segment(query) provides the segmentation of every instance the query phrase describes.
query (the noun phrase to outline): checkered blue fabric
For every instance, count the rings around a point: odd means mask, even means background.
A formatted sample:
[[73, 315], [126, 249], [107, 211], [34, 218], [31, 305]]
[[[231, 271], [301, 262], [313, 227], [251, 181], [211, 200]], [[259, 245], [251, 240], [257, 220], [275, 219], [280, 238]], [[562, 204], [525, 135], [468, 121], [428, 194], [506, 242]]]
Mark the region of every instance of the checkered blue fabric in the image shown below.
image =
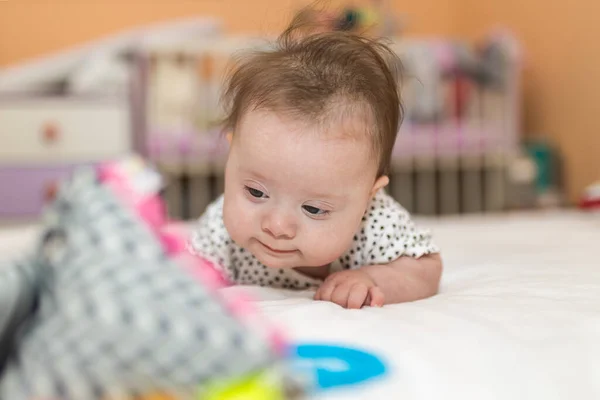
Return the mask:
[[176, 263], [165, 255], [158, 240], [146, 226], [137, 220], [132, 210], [123, 206], [110, 190], [98, 182], [93, 168], [77, 172], [61, 189], [47, 216], [47, 226], [35, 257], [28, 259], [43, 279], [38, 279], [38, 307], [23, 327], [0, 381], [0, 398], [14, 400], [46, 399], [77, 400], [117, 398], [122, 399], [159, 390], [176, 394], [182, 398], [192, 396], [201, 384], [212, 380], [233, 378], [273, 366], [277, 359], [269, 344], [230, 315], [217, 296], [189, 275]]

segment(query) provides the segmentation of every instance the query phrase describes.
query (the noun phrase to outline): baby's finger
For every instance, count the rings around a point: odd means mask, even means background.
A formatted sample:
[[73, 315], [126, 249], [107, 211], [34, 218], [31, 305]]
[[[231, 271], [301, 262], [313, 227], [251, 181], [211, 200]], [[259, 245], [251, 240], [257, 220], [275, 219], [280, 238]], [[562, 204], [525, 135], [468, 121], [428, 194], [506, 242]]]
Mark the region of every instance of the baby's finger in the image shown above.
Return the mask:
[[365, 303], [369, 291], [366, 285], [362, 284], [355, 284], [350, 290], [348, 295], [347, 306], [348, 309], [360, 309]]
[[327, 301], [331, 301], [331, 297], [334, 290], [336, 286], [336, 284], [332, 282], [324, 282], [320, 287], [315, 296], [315, 300]]
[[315, 294], [313, 296], [313, 300], [320, 300], [321, 287], [319, 287], [315, 292]]
[[370, 288], [369, 292], [370, 302], [370, 306], [373, 307], [381, 307], [384, 305], [385, 301], [385, 297], [382, 291], [379, 287], [375, 286], [371, 288]]
[[348, 298], [351, 286], [347, 284], [341, 284], [336, 286], [331, 296], [331, 301], [345, 308], [347, 307]]
[[322, 284], [316, 291], [313, 297], [314, 300], [318, 300], [317, 301], [322, 299], [322, 295], [323, 287], [324, 285]]

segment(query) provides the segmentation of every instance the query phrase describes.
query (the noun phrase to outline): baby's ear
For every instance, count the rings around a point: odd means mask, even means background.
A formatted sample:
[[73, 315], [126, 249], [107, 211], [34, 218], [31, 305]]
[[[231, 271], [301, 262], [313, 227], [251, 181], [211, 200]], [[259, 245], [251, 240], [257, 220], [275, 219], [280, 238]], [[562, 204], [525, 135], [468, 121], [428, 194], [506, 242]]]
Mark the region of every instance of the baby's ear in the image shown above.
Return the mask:
[[225, 136], [226, 136], [226, 139], [229, 145], [231, 146], [232, 141], [233, 137], [233, 133], [232, 132], [228, 132]]
[[381, 189], [385, 187], [389, 184], [389, 177], [386, 175], [382, 175], [381, 177], [377, 178], [375, 182], [371, 191], [371, 197], [375, 196], [376, 193]]

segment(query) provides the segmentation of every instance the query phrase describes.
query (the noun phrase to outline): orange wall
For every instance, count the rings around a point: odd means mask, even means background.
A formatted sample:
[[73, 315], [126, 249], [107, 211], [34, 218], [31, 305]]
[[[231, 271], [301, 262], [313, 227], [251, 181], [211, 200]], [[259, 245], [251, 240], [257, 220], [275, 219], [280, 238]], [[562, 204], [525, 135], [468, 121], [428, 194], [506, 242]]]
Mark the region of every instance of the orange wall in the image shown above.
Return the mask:
[[[0, 0], [0, 66], [22, 61], [123, 30], [136, 26], [196, 15], [211, 15], [221, 18], [230, 32], [256, 32], [263, 33], [279, 31], [289, 19], [294, 9], [306, 3], [302, 0], [100, 0]], [[414, 2], [390, 0], [394, 8], [410, 16], [410, 32], [414, 34], [450, 34], [456, 31], [456, 19], [451, 17], [453, 0], [421, 0]], [[329, 0], [328, 5], [342, 4], [341, 0]]]
[[[575, 200], [585, 186], [600, 177], [600, 100], [596, 99], [600, 91], [600, 25], [594, 19], [600, 12], [600, 0], [579, 0], [568, 7], [557, 0], [524, 0], [517, 2], [502, 0], [422, 0], [416, 1], [390, 0], [396, 11], [409, 15], [409, 35], [460, 35], [474, 40], [495, 24], [506, 25], [514, 31], [522, 42], [527, 53], [528, 64], [525, 79], [525, 128], [528, 133], [544, 136], [558, 145], [565, 158], [566, 180], [570, 199]], [[275, 32], [282, 28], [295, 7], [306, 3], [302, 0], [55, 0], [45, 2], [38, 0], [0, 0], [0, 66], [22, 61], [139, 25], [194, 15], [212, 15], [222, 18], [228, 30], [234, 32]], [[333, 5], [343, 1], [330, 0]]]
[[497, 0], [461, 0], [465, 10], [469, 10], [469, 15], [461, 20], [461, 34], [469, 38], [476, 38], [494, 25], [505, 25], [515, 32], [521, 41], [526, 52], [527, 69], [525, 73], [525, 128], [528, 133], [545, 137], [559, 147], [564, 157], [565, 178], [569, 197], [572, 201], [576, 200], [585, 186], [600, 178], [600, 40], [600, 25], [596, 19], [600, 11], [600, 0], [581, 0], [570, 3], [556, 0], [525, 0], [517, 2]]

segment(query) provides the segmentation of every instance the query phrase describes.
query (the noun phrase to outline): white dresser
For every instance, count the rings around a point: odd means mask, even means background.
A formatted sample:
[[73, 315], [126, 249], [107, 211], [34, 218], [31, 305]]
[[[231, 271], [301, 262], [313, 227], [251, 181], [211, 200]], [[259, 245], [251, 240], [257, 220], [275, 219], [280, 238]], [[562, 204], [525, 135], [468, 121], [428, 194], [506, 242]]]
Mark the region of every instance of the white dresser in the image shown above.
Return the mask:
[[42, 210], [45, 203], [55, 190], [57, 181], [68, 176], [74, 168], [80, 165], [87, 165], [126, 154], [132, 150], [132, 137], [131, 120], [127, 98], [114, 96], [110, 97], [81, 96], [71, 97], [37, 97], [13, 95], [0, 98], [0, 218], [27, 218], [36, 217]]

